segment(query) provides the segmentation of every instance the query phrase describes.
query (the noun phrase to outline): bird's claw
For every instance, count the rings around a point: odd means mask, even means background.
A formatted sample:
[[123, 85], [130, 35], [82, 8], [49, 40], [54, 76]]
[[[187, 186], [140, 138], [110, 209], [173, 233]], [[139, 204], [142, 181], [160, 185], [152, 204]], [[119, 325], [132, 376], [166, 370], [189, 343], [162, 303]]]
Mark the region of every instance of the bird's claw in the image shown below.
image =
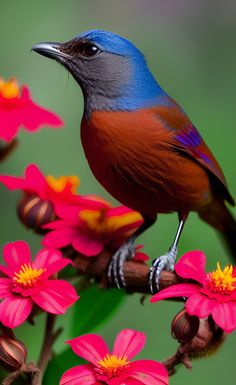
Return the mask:
[[159, 285], [160, 277], [161, 273], [163, 270], [172, 271], [174, 270], [174, 266], [177, 254], [177, 248], [176, 246], [172, 246], [166, 254], [154, 260], [149, 272], [149, 284], [152, 294], [158, 293], [159, 289]]
[[108, 268], [108, 279], [111, 285], [111, 286], [115, 286], [120, 289], [125, 288], [126, 284], [125, 281], [123, 268], [124, 266], [124, 262], [133, 258], [135, 254], [135, 243], [134, 239], [131, 238], [119, 248], [112, 257], [111, 261]]

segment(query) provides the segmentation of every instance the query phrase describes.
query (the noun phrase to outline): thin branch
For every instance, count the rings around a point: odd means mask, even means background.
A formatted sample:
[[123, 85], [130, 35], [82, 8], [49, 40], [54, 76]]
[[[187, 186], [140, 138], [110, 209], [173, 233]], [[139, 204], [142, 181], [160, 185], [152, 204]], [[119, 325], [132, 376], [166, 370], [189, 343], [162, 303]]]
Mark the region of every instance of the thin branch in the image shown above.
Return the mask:
[[[108, 287], [110, 286], [107, 279], [107, 270], [112, 256], [115, 251], [107, 249], [97, 257], [86, 257], [79, 254], [74, 254], [74, 261], [80, 275], [88, 275], [86, 276], [96, 278], [100, 282], [103, 287]], [[149, 266], [145, 263], [138, 261], [133, 260], [125, 262], [124, 267], [124, 276], [126, 284], [126, 290], [128, 293], [139, 292], [137, 293], [151, 294], [148, 282], [149, 270]], [[184, 281], [173, 272], [164, 271], [161, 273], [160, 284], [160, 290], [174, 284], [179, 283]], [[65, 252], [65, 256], [68, 256], [68, 252]]]
[[47, 314], [47, 315], [44, 338], [42, 345], [41, 351], [37, 366], [39, 370], [39, 373], [37, 373], [32, 382], [32, 385], [41, 385], [42, 383], [43, 376], [46, 368], [53, 354], [52, 347], [55, 341], [61, 332], [63, 330], [60, 328], [54, 332], [54, 328], [56, 319], [56, 315], [52, 314]]

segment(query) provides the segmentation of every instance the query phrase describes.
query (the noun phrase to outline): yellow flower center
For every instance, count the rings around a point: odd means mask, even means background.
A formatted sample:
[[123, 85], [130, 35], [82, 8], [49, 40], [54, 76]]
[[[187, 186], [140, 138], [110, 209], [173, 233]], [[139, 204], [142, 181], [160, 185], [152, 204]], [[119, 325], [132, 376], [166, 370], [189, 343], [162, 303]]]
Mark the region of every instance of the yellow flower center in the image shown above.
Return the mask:
[[104, 375], [110, 379], [113, 377], [117, 376], [122, 370], [126, 368], [129, 363], [126, 356], [119, 357], [115, 355], [110, 354], [106, 354], [103, 359], [98, 362], [98, 366], [103, 375]]
[[30, 263], [26, 263], [21, 266], [21, 267], [19, 271], [14, 273], [13, 279], [14, 283], [18, 284], [24, 288], [31, 288], [35, 286], [38, 282], [43, 273], [46, 269], [42, 268], [38, 269], [34, 269]]
[[217, 269], [209, 274], [208, 278], [209, 276], [208, 286], [210, 290], [216, 293], [225, 294], [230, 291], [236, 290], [236, 275], [234, 278], [233, 273], [233, 266], [231, 265], [226, 266], [223, 271], [221, 268], [220, 263], [217, 263]]
[[133, 211], [125, 214], [114, 216], [107, 216], [107, 209], [103, 209], [99, 210], [82, 210], [79, 215], [80, 219], [84, 221], [87, 225], [90, 230], [94, 231], [99, 234], [103, 234], [115, 232], [117, 230], [125, 226], [133, 223], [142, 219], [141, 215], [137, 212]]
[[66, 187], [68, 184], [70, 187], [70, 189], [72, 193], [76, 194], [77, 190], [78, 186], [79, 188], [80, 181], [78, 177], [74, 175], [70, 176], [62, 176], [57, 178], [51, 175], [47, 175], [46, 179], [49, 185], [54, 191], [58, 192], [62, 192]]
[[6, 99], [12, 99], [18, 96], [20, 91], [19, 85], [16, 79], [15, 78], [11, 78], [7, 81], [4, 81], [3, 78], [0, 77], [0, 96], [1, 96]]

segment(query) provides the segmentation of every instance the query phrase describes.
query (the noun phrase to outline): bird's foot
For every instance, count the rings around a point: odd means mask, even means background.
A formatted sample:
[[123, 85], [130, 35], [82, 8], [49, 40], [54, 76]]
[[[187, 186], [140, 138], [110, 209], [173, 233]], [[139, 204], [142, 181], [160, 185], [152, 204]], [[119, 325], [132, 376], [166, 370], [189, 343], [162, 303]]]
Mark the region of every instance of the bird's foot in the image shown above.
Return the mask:
[[154, 260], [151, 269], [150, 267], [149, 278], [149, 284], [152, 294], [156, 294], [159, 290], [159, 285], [160, 277], [161, 273], [163, 270], [172, 271], [174, 270], [174, 266], [177, 254], [177, 247], [175, 246], [171, 246], [168, 252], [164, 255]]
[[133, 238], [129, 238], [115, 253], [112, 257], [111, 261], [108, 268], [108, 279], [111, 285], [116, 287], [120, 289], [125, 288], [126, 285], [124, 275], [124, 269], [123, 271], [125, 261], [129, 260], [133, 258], [135, 254], [135, 242]]

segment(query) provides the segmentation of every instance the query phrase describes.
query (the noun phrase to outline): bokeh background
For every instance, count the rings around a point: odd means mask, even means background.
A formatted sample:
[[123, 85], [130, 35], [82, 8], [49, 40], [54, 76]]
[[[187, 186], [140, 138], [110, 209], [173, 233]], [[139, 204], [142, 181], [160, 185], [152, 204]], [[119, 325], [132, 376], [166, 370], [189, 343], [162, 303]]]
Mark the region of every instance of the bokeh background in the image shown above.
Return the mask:
[[[17, 1], [1, 0], [0, 47], [0, 76], [7, 78], [14, 75], [22, 82], [29, 85], [37, 102], [61, 115], [65, 122], [65, 128], [57, 130], [44, 129], [33, 135], [21, 132], [19, 148], [0, 167], [0, 172], [20, 176], [28, 163], [35, 162], [47, 174], [61, 175], [78, 174], [81, 180], [80, 193], [95, 193], [111, 199], [94, 178], [86, 162], [80, 142], [79, 126], [83, 108], [82, 94], [72, 78], [56, 63], [30, 52], [31, 46], [40, 41], [64, 41], [85, 30], [97, 28], [110, 30], [131, 40], [145, 53], [152, 71], [160, 83], [182, 106], [199, 129], [224, 170], [232, 195], [236, 196], [235, 148], [236, 138], [235, 90], [236, 86], [235, 70], [236, 66], [236, 3], [232, 0], [96, 0], [64, 0]], [[110, 320], [99, 328], [99, 332], [111, 343], [115, 335], [121, 328], [130, 327], [147, 332], [148, 342], [140, 357], [160, 360], [173, 353], [177, 345], [170, 337], [170, 326], [172, 318], [180, 308], [180, 304], [172, 303], [149, 304], [148, 298], [141, 306], [140, 295], [131, 295]], [[236, 377], [235, 357], [236, 335], [230, 335], [218, 354], [208, 359], [195, 361], [191, 374], [182, 367], [170, 382], [174, 385], [213, 385], [221, 385]], [[199, 220], [196, 214], [191, 214], [182, 237], [179, 254], [192, 249], [203, 249], [208, 257], [208, 269], [214, 268], [219, 259], [224, 265], [229, 257], [212, 229]], [[9, 192], [1, 186], [0, 193], [1, 227], [0, 232], [0, 244], [19, 239], [26, 239], [35, 251], [40, 247], [40, 238], [25, 229], [17, 219], [15, 208], [19, 196], [18, 192]], [[153, 258], [166, 251], [177, 225], [177, 215], [164, 215], [159, 217], [158, 223], [139, 240], [145, 245], [145, 251]], [[19, 327], [16, 334], [30, 343], [30, 358], [35, 359], [39, 350], [44, 316], [39, 316], [36, 326]], [[63, 338], [57, 343], [57, 349], [63, 349]]]

